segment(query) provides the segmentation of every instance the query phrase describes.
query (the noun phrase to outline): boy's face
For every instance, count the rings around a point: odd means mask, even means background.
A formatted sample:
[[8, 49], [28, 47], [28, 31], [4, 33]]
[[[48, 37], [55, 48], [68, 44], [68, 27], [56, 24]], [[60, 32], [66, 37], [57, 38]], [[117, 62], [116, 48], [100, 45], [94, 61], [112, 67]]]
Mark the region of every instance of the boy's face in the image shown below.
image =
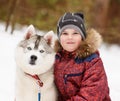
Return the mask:
[[63, 49], [69, 52], [72, 52], [77, 50], [80, 45], [80, 44], [82, 40], [81, 34], [75, 30], [70, 28], [67, 29], [65, 29], [61, 34], [60, 39], [61, 47], [62, 45]]

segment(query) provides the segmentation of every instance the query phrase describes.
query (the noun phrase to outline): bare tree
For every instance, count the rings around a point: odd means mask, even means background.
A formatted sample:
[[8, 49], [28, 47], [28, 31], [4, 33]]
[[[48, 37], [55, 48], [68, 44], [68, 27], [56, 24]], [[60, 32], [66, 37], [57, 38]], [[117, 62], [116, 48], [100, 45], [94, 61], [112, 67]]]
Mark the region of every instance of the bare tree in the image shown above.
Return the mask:
[[6, 26], [5, 30], [6, 32], [11, 21], [12, 27], [11, 33], [13, 33], [14, 28], [15, 24], [15, 20], [16, 18], [14, 14], [14, 12], [15, 12], [18, 0], [10, 0], [9, 3], [9, 7], [8, 14], [6, 22]]
[[108, 12], [110, 1], [111, 0], [96, 0], [95, 6], [94, 10], [95, 8], [95, 12], [94, 15], [95, 13], [94, 17], [95, 15], [94, 20], [94, 27], [98, 29], [98, 31], [99, 29], [102, 34], [104, 32], [104, 28], [106, 28], [107, 21], [108, 17]]

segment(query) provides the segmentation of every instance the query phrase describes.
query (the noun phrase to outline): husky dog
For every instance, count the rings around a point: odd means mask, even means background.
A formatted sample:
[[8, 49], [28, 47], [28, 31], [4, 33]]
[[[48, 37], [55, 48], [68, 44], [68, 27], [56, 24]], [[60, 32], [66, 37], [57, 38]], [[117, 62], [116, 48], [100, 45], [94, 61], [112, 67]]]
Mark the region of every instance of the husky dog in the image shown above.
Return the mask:
[[35, 33], [35, 28], [32, 26], [34, 25], [30, 25], [24, 38], [17, 46], [15, 53], [15, 59], [17, 67], [16, 70], [16, 84], [15, 97], [15, 101], [56, 101], [57, 95], [56, 89], [54, 84], [53, 67], [55, 55], [54, 48], [55, 36], [53, 32], [51, 31], [46, 34], [42, 36], [39, 35]]

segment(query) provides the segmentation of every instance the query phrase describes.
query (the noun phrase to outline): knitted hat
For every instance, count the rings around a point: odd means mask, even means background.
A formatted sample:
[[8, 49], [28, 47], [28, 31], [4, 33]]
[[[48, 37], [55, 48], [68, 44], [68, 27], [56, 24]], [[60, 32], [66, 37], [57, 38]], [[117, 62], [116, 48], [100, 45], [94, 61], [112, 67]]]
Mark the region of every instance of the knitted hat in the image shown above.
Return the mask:
[[61, 34], [65, 29], [69, 28], [72, 28], [79, 32], [81, 34], [83, 41], [86, 37], [86, 32], [84, 22], [84, 15], [81, 13], [68, 13], [70, 12], [66, 13], [59, 19], [57, 27], [57, 34], [59, 39]]

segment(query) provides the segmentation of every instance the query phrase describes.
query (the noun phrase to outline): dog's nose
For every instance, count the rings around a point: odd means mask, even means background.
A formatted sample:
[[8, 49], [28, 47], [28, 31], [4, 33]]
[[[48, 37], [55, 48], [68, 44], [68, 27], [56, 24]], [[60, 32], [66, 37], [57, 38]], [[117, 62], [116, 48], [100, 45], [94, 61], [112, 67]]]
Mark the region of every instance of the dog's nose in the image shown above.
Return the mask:
[[32, 62], [33, 61], [37, 60], [37, 56], [33, 55], [31, 57]]

